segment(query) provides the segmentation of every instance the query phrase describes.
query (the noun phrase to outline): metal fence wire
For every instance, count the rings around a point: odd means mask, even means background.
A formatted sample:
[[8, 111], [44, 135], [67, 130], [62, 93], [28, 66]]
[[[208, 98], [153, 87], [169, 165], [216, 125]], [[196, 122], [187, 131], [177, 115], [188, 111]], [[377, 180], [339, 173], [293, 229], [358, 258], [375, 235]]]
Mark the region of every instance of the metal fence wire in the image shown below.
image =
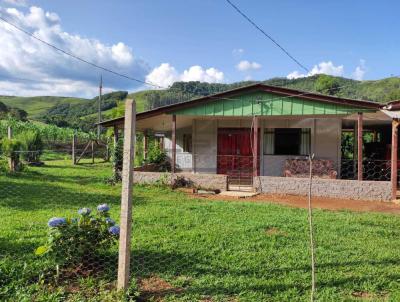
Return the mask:
[[[295, 241], [278, 228], [283, 225], [281, 213], [274, 207], [259, 207], [253, 212], [248, 205], [209, 203], [187, 200], [177, 193], [163, 187], [162, 179], [155, 187], [139, 186], [135, 188], [131, 258], [131, 282], [127, 294], [122, 295], [116, 290], [117, 285], [121, 186], [108, 181], [112, 174], [112, 164], [103, 160], [106, 148], [100, 144], [94, 155], [94, 165], [90, 154], [77, 165], [72, 165], [71, 148], [60, 143], [52, 150], [46, 149], [40, 157], [42, 164], [38, 165], [26, 162], [22, 152], [16, 152], [22, 163], [21, 169], [12, 174], [7, 171], [8, 160], [3, 154], [0, 160], [0, 301], [157, 301], [241, 301], [238, 297], [245, 296], [244, 301], [268, 301], [273, 293], [276, 299], [284, 299], [274, 287], [272, 280], [280, 280], [282, 288], [286, 286], [281, 278], [285, 268], [274, 269], [270, 264], [277, 260], [276, 252], [284, 257], [296, 254], [295, 261], [287, 265], [299, 268], [292, 272], [299, 288], [288, 291], [294, 300], [308, 289], [308, 279], [303, 276], [310, 265], [304, 242], [308, 242], [306, 212], [299, 212], [290, 219], [291, 228], [302, 230]], [[357, 162], [342, 160], [340, 166], [326, 159], [314, 158], [313, 163], [313, 177], [357, 179]], [[287, 160], [271, 163], [265, 166], [280, 172], [280, 177], [309, 177], [309, 163], [307, 159], [292, 158]], [[363, 179], [368, 180], [390, 180], [390, 161], [363, 160]], [[252, 160], [244, 159], [238, 164], [246, 166], [247, 171], [239, 178], [247, 180], [252, 174]], [[232, 167], [231, 178], [237, 183], [236, 165], [231, 158], [221, 161], [227, 168]], [[83, 151], [85, 143], [76, 148]]]
[[[69, 153], [58, 151], [45, 151], [40, 165], [30, 165], [24, 161], [21, 152], [21, 166], [14, 174], [5, 170], [4, 166], [9, 164], [3, 158], [0, 179], [0, 206], [2, 214], [0, 233], [0, 301], [63, 301], [72, 294], [80, 301], [84, 300], [86, 291], [94, 288], [99, 291], [109, 290], [114, 287], [117, 274], [119, 229], [118, 224], [120, 196], [120, 190], [103, 184], [108, 174], [100, 165], [109, 165], [100, 157], [95, 157], [95, 164], [91, 164], [91, 160], [82, 160], [81, 165], [73, 165]], [[99, 302], [106, 298], [99, 296]]]

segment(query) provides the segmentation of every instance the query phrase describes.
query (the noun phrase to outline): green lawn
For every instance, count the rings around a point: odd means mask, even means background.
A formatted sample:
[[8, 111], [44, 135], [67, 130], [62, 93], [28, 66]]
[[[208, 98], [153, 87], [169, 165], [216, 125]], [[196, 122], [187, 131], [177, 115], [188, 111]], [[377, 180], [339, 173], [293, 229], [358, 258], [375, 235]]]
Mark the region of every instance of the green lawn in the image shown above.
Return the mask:
[[[228, 202], [191, 199], [182, 193], [163, 188], [139, 186], [134, 189], [134, 220], [133, 225], [132, 272], [142, 286], [154, 287], [159, 299], [153, 301], [309, 301], [310, 271], [308, 247], [307, 211], [265, 203]], [[40, 279], [41, 271], [48, 268], [42, 259], [33, 254], [34, 248], [45, 242], [48, 218], [55, 216], [73, 216], [82, 205], [94, 208], [97, 204], [106, 202], [110, 205], [112, 217], [118, 218], [120, 186], [109, 186], [103, 180], [111, 174], [111, 167], [107, 164], [83, 165], [72, 167], [70, 161], [55, 160], [47, 162], [45, 167], [31, 168], [15, 176], [0, 176], [0, 301], [110, 301], [118, 298], [109, 284], [115, 276], [116, 248], [112, 249], [107, 259], [107, 265], [114, 265], [107, 277], [100, 273], [93, 277], [48, 284], [47, 279]], [[398, 216], [370, 213], [333, 212], [316, 210], [315, 215], [317, 250], [317, 301], [357, 301], [361, 299], [375, 301], [400, 301], [400, 221]], [[149, 298], [149, 293], [141, 294]]]

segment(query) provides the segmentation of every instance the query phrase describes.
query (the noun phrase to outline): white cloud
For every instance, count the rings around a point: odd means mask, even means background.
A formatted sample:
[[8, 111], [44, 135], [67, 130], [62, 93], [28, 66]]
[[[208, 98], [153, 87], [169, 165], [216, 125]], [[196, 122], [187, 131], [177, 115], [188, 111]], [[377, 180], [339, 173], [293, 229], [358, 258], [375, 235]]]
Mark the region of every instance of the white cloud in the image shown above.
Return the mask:
[[290, 73], [287, 76], [288, 79], [295, 79], [304, 77], [308, 76], [308, 75], [300, 73], [299, 71], [294, 71]]
[[252, 62], [245, 60], [241, 60], [236, 66], [236, 68], [240, 71], [244, 71], [257, 70], [261, 68], [262, 67], [261, 64], [260, 64], [256, 62]]
[[359, 64], [356, 68], [352, 75], [355, 80], [359, 80], [359, 81], [363, 80], [364, 76], [367, 71], [366, 68], [366, 64], [365, 60], [361, 59]]
[[161, 65], [153, 69], [146, 77], [146, 81], [151, 83], [165, 88], [173, 84], [174, 82], [179, 81], [189, 82], [190, 81], [196, 81], [214, 83], [220, 83], [224, 81], [224, 73], [213, 67], [206, 69], [198, 65], [192, 66], [188, 69], [183, 71], [182, 73], [178, 73], [176, 69], [168, 63], [162, 63]]
[[336, 66], [330, 61], [326, 62], [322, 62], [317, 65], [314, 66], [310, 73], [312, 74], [310, 75], [321, 74], [325, 74], [335, 76], [342, 76], [344, 73], [344, 69], [343, 65], [337, 66]]
[[16, 6], [20, 6], [24, 7], [28, 5], [28, 1], [26, 0], [2, 0], [2, 2], [3, 2], [10, 5]]
[[232, 52], [233, 56], [237, 57], [241, 57], [239, 56], [243, 55], [244, 51], [244, 49], [240, 48], [235, 48], [237, 49], [233, 49]]
[[196, 66], [192, 66], [187, 70], [185, 70], [181, 76], [181, 80], [186, 82], [191, 81], [196, 81], [214, 83], [218, 83], [223, 82], [224, 78], [224, 73], [215, 68], [211, 68], [205, 69], [204, 68], [198, 65], [194, 65]]
[[146, 77], [146, 82], [148, 82], [157, 85], [161, 87], [167, 87], [173, 84], [174, 82], [179, 81], [179, 75], [175, 68], [168, 63], [162, 63], [161, 65], [153, 69]]
[[[95, 68], [63, 54], [34, 39], [4, 23], [0, 23], [0, 94], [25, 95], [58, 95], [95, 96], [100, 73], [103, 73], [104, 85], [110, 89], [119, 89], [132, 90], [137, 88], [139, 84], [101, 71]], [[87, 38], [63, 31], [59, 16], [53, 12], [47, 12], [38, 7], [30, 7], [27, 11], [14, 8], [0, 8], [0, 13], [7, 19], [38, 37], [58, 47], [94, 63], [130, 76], [143, 80], [149, 69], [148, 64], [144, 61], [135, 57], [131, 48], [122, 42], [112, 45], [108, 45], [96, 39]], [[32, 79], [32, 81], [23, 81], [16, 78]]]
[[328, 62], [323, 61], [317, 65], [314, 65], [314, 66], [309, 73], [305, 74], [301, 73], [298, 71], [294, 71], [287, 75], [288, 80], [289, 79], [293, 79], [310, 76], [318, 74], [325, 74], [335, 76], [343, 76], [344, 74], [344, 65], [336, 66], [330, 61], [326, 61]]

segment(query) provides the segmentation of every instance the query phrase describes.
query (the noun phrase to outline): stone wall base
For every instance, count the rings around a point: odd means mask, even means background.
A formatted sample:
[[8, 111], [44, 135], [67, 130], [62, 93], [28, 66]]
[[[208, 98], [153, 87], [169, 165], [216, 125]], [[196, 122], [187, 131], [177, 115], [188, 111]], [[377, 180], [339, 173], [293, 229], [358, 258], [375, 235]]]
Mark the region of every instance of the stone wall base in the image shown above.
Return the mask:
[[[346, 180], [337, 180], [313, 178], [312, 183], [312, 193], [314, 196], [360, 200], [387, 201], [391, 201], [391, 181], [368, 181]], [[263, 176], [259, 176], [254, 178], [254, 185], [258, 192], [276, 194], [307, 195], [309, 189], [308, 184], [309, 182], [307, 178], [298, 178]]]
[[204, 189], [217, 190], [227, 190], [227, 175], [211, 174], [196, 174], [188, 172], [176, 173], [175, 174], [158, 172], [148, 172], [134, 171], [134, 183], [141, 184], [155, 184], [157, 183], [172, 184], [174, 179], [176, 179], [179, 177], [183, 177], [187, 181], [192, 182], [193, 186]]

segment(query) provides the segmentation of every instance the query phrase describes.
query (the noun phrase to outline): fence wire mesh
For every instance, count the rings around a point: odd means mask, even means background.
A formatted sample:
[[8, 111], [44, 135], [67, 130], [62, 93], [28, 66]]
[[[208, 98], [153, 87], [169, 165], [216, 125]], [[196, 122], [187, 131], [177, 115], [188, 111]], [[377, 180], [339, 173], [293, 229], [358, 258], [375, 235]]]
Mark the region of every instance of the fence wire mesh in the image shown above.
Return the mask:
[[[120, 188], [107, 184], [107, 179], [111, 177], [112, 165], [104, 160], [106, 149], [104, 145], [100, 145], [77, 165], [73, 165], [71, 155], [71, 144], [70, 143], [47, 144], [43, 151], [18, 151], [8, 155], [3, 153], [0, 158], [0, 207], [2, 214], [0, 233], [0, 301], [90, 301], [91, 296], [96, 297], [93, 290], [103, 292], [94, 301], [105, 301], [113, 298], [113, 291], [117, 279]], [[16, 162], [14, 172], [10, 172], [11, 157]], [[89, 142], [83, 142], [74, 150], [78, 154], [80, 148]], [[105, 296], [109, 291], [111, 296]]]
[[[140, 301], [251, 301], [286, 300], [306, 295], [308, 287], [307, 271], [308, 267], [306, 214], [300, 211], [290, 218], [290, 228], [299, 230], [294, 241], [284, 230], [285, 226], [279, 209], [268, 207], [213, 203], [208, 203], [196, 200], [190, 201], [162, 186], [162, 182], [156, 187], [137, 186], [133, 204], [134, 211], [131, 256], [131, 288], [127, 295], [121, 295], [116, 289], [118, 262], [118, 228], [120, 211], [121, 187], [107, 181], [112, 175], [112, 164], [104, 161], [105, 149], [100, 147], [95, 155], [95, 164], [91, 164], [91, 154], [77, 165], [72, 165], [70, 145], [59, 142], [52, 150], [44, 151], [40, 158], [44, 165], [29, 165], [19, 152], [24, 168], [18, 172], [9, 173], [2, 169], [0, 177], [0, 207], [2, 214], [0, 229], [0, 301], [123, 301], [128, 299]], [[357, 160], [342, 161], [340, 166], [326, 159], [314, 158], [313, 177], [356, 179], [357, 175]], [[264, 174], [272, 167], [283, 177], [307, 177], [309, 164], [306, 159], [292, 158], [265, 164]], [[387, 180], [390, 175], [390, 162], [364, 160], [363, 177], [367, 180]], [[252, 175], [252, 159], [237, 161], [246, 167], [245, 177]], [[302, 268], [294, 271], [290, 285], [283, 276], [289, 266]], [[220, 162], [234, 168], [232, 176], [237, 176], [235, 162], [231, 158]], [[83, 150], [87, 141], [77, 144], [77, 150]], [[2, 156], [1, 163], [7, 165], [6, 159]], [[280, 259], [287, 259], [285, 263], [279, 263]]]

